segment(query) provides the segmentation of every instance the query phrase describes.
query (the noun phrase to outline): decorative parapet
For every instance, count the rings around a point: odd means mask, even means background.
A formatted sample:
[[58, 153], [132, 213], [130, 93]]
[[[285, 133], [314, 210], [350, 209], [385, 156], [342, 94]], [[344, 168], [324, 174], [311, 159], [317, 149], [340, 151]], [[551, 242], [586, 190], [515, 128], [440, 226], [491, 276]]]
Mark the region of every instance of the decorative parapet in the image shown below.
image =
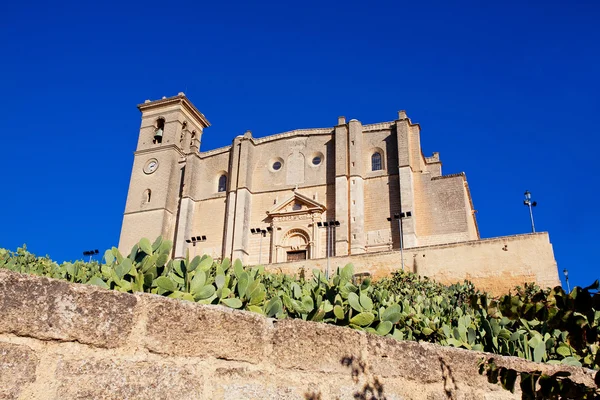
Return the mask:
[[[300, 136], [321, 135], [332, 135], [335, 128], [310, 128], [308, 129], [299, 129], [271, 135], [260, 138], [251, 138], [252, 142], [256, 145], [282, 139]], [[396, 123], [392, 121], [393, 122], [385, 122], [363, 125], [363, 132], [369, 132], [385, 130], [389, 130]], [[202, 158], [229, 151], [232, 146], [225, 146], [223, 147], [199, 153]]]
[[370, 124], [364, 125], [362, 126], [363, 132], [368, 132], [385, 130], [389, 130], [396, 123], [392, 121], [393, 122], [385, 122]]
[[440, 156], [439, 152], [433, 152], [432, 156], [428, 157], [424, 157], [427, 164], [438, 163], [440, 162]]
[[448, 179], [449, 178], [461, 177], [466, 180], [466, 174], [463, 172], [459, 172], [461, 173], [457, 173], [445, 175], [434, 177], [431, 178], [432, 182], [434, 180]]
[[322, 135], [329, 134], [333, 134], [333, 128], [315, 128], [311, 129], [300, 129], [294, 130], [272, 135], [267, 136], [262, 138], [254, 139], [254, 144], [259, 144], [281, 139], [286, 138], [297, 136]]

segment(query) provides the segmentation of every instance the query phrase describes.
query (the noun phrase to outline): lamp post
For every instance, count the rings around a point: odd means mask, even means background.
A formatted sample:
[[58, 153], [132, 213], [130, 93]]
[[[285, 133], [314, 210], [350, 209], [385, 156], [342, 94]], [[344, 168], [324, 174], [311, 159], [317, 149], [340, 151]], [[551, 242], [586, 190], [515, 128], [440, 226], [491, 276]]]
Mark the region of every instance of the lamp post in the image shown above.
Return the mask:
[[191, 242], [194, 249], [193, 250], [193, 257], [191, 258], [195, 258], [196, 256], [196, 243], [206, 241], [207, 239], [205, 235], [193, 236], [189, 238], [186, 238], [186, 242], [189, 244]]
[[327, 256], [326, 279], [329, 280], [330, 262], [330, 256], [332, 252], [333, 242], [333, 234], [334, 230], [340, 226], [340, 222], [336, 220], [332, 220], [328, 221], [322, 222], [317, 222], [317, 226], [320, 228], [325, 228], [327, 235], [326, 234], [327, 239], [326, 252]]
[[[407, 212], [396, 213], [393, 215], [393, 219], [397, 220], [398, 222], [400, 239], [399, 246], [400, 244], [401, 262], [401, 267], [403, 271], [404, 269], [404, 261], [403, 250], [404, 246], [403, 239], [403, 225], [402, 221], [404, 218], [408, 218], [412, 216], [412, 212], [411, 211], [407, 211]], [[388, 217], [387, 220], [391, 222], [392, 218], [392, 217]]]
[[567, 269], [563, 269], [563, 273], [565, 277], [568, 293], [570, 293], [571, 292], [568, 278], [568, 271]]
[[532, 208], [536, 206], [537, 202], [531, 200], [531, 194], [528, 190], [524, 194], [524, 196], [525, 194], [524, 205], [528, 206], [529, 210], [531, 223], [532, 233], [535, 233], [534, 219], [533, 216]]
[[262, 238], [265, 237], [267, 232], [271, 233], [272, 231], [272, 227], [270, 226], [265, 228], [267, 229], [257, 228], [251, 228], [250, 230], [252, 234], [260, 234], [259, 255], [259, 259], [258, 264], [260, 265], [261, 264], [262, 252]]
[[94, 249], [96, 250], [83, 251], [83, 255], [85, 256], [89, 256], [89, 261], [87, 262], [91, 262], [93, 256], [99, 254], [99, 250], [98, 249]]

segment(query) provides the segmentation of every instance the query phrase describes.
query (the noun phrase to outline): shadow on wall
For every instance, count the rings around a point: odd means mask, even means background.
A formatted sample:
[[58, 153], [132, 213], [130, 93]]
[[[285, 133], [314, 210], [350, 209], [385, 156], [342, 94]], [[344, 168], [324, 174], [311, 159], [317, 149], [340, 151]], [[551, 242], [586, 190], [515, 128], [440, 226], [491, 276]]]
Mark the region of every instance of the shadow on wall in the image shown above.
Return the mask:
[[[353, 394], [353, 399], [364, 400], [386, 400], [383, 385], [376, 376], [373, 376], [366, 362], [359, 357], [347, 356], [341, 359], [341, 364], [346, 367], [350, 368], [353, 381], [357, 385], [361, 380], [361, 376], [364, 375], [364, 383], [361, 389], [360, 389]], [[318, 392], [309, 392], [305, 394], [305, 400], [322, 400], [322, 394]]]
[[[359, 357], [347, 356], [341, 359], [340, 364], [349, 368], [351, 373], [352, 379], [355, 384], [362, 382], [362, 387], [353, 394], [353, 398], [359, 400], [386, 400], [387, 398], [384, 393], [384, 386], [377, 376], [374, 376], [366, 362]], [[442, 357], [439, 357], [440, 366], [444, 385], [444, 391], [447, 399], [455, 399], [458, 387], [453, 376], [451, 367], [446, 363]], [[321, 392], [307, 392], [305, 395], [305, 400], [323, 400]]]

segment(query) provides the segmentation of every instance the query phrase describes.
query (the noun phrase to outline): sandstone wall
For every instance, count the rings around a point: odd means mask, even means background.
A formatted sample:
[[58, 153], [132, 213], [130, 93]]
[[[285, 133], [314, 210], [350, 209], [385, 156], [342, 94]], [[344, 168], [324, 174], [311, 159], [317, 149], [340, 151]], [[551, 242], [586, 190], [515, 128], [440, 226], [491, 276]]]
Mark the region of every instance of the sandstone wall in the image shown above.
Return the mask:
[[[427, 276], [445, 284], [460, 282], [466, 279], [471, 281], [480, 289], [496, 295], [504, 294], [517, 285], [522, 285], [526, 282], [534, 282], [543, 287], [553, 287], [560, 284], [557, 267], [549, 237], [546, 232], [531, 234], [527, 234], [431, 246], [409, 248], [404, 250], [405, 269], [423, 276]], [[401, 268], [401, 260], [400, 251], [394, 251], [330, 258], [330, 272], [349, 263], [354, 263], [355, 273], [368, 272], [376, 279], [384, 277]], [[290, 274], [298, 274], [303, 267], [308, 274], [315, 268], [325, 271], [327, 264], [327, 258], [267, 265], [268, 270]]]
[[[215, 306], [206, 306], [145, 294], [127, 294], [0, 270], [0, 399], [239, 399], [302, 399], [306, 396], [320, 394], [322, 399], [348, 399], [361, 392], [364, 383], [379, 380], [388, 399], [515, 399], [520, 397], [491, 384], [477, 372], [478, 363], [486, 354], [413, 342], [401, 342], [345, 328], [296, 320], [277, 321], [252, 313]], [[498, 364], [524, 370], [539, 369], [551, 372], [555, 367], [508, 357], [495, 357]], [[583, 369], [569, 368], [576, 380], [591, 385], [592, 375]], [[367, 372], [353, 381], [351, 369], [360, 367], [360, 362], [367, 366]]]

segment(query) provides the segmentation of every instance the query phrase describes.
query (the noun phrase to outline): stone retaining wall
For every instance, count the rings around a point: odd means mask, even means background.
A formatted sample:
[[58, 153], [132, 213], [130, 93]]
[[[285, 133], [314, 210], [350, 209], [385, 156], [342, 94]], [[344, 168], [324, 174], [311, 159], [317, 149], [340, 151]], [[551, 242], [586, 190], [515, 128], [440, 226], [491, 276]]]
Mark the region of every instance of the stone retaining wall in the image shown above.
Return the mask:
[[[515, 399], [520, 397], [488, 383], [478, 372], [477, 363], [487, 354], [443, 347], [425, 343], [401, 342], [345, 328], [296, 320], [277, 321], [252, 313], [215, 306], [207, 306], [146, 294], [135, 295], [0, 270], [0, 399], [305, 399], [350, 399], [368, 383], [380, 382], [388, 399]], [[539, 369], [551, 371], [554, 367], [508, 357], [496, 357], [498, 363], [522, 369]], [[583, 369], [569, 368], [576, 380], [592, 385], [592, 375]], [[358, 371], [366, 365], [366, 372], [353, 381], [352, 370]]]

